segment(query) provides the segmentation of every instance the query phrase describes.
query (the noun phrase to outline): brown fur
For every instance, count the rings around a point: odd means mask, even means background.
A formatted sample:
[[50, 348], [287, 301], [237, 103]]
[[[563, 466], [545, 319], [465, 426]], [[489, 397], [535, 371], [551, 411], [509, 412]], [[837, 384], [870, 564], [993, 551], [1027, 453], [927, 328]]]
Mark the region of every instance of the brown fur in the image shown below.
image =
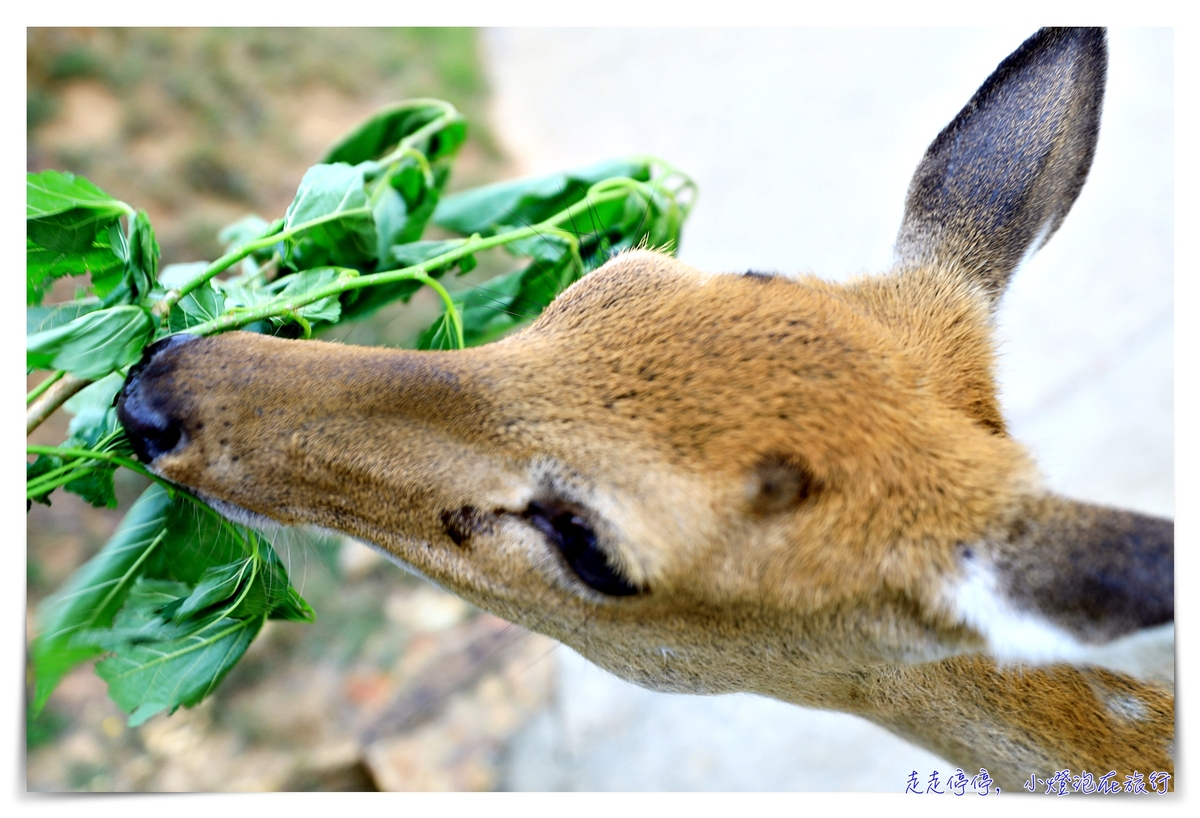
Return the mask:
[[[1082, 640], [1102, 641], [1173, 616], [1165, 601], [1139, 608], [1143, 595], [1162, 595], [1162, 521], [1112, 516], [1042, 492], [1028, 454], [1006, 434], [993, 383], [991, 267], [978, 268], [945, 256], [958, 237], [918, 264], [912, 251], [893, 274], [838, 285], [812, 278], [713, 275], [652, 252], [625, 253], [562, 294], [529, 329], [497, 343], [459, 352], [410, 352], [282, 340], [239, 332], [161, 349], [131, 380], [121, 400], [177, 426], [183, 439], [153, 462], [156, 471], [211, 498], [281, 522], [324, 526], [373, 542], [440, 585], [508, 619], [558, 638], [620, 676], [657, 689], [712, 693], [744, 690], [866, 717], [974, 771], [984, 766], [1006, 790], [1059, 769], [1172, 771], [1173, 699], [1170, 689], [1093, 669], [1000, 666], [986, 655], [986, 636], [959, 619], [945, 595], [970, 558], [1000, 565], [1011, 597], [1020, 601], [1055, 578], [1029, 566], [1056, 565], [1069, 578], [1088, 574], [1093, 552], [1122, 570], [1160, 560], [1116, 612], [1070, 596], [1033, 608]], [[529, 517], [545, 505], [588, 522], [608, 562], [641, 593], [609, 597], [583, 584]], [[1143, 533], [1159, 537], [1151, 558], [1142, 556]], [[1015, 232], [1031, 241], [1038, 231], [1025, 225]]]

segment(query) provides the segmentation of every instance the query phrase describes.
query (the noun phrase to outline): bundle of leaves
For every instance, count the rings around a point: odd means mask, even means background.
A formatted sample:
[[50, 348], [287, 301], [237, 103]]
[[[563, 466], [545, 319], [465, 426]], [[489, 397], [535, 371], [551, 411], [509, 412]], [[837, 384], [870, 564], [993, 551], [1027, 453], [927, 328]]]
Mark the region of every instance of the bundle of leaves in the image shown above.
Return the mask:
[[[258, 532], [228, 521], [186, 490], [159, 479], [138, 462], [115, 416], [114, 397], [147, 345], [178, 332], [205, 335], [238, 329], [303, 338], [431, 287], [443, 303], [443, 313], [418, 336], [418, 349], [452, 349], [486, 343], [530, 321], [564, 289], [621, 250], [639, 246], [673, 250], [696, 190], [691, 180], [658, 160], [639, 158], [604, 162], [581, 170], [496, 184], [443, 197], [454, 156], [466, 137], [466, 122], [450, 104], [435, 100], [413, 100], [382, 110], [335, 145], [305, 174], [284, 217], [271, 223], [253, 214], [223, 229], [219, 238], [228, 251], [216, 261], [159, 266], [159, 249], [148, 217], [80, 177], [53, 171], [29, 174], [27, 184], [27, 369], [52, 371], [29, 395], [29, 432], [61, 405], [74, 414], [67, 440], [57, 447], [28, 446], [27, 499], [48, 504], [56, 488], [76, 493], [94, 505], [116, 507], [112, 478], [116, 467], [131, 468], [155, 481], [132, 506], [109, 542], [40, 607], [30, 656], [36, 713], [68, 670], [92, 658], [113, 699], [137, 726], [155, 713], [196, 704], [209, 694], [243, 654], [268, 618], [311, 622], [316, 614], [294, 588], [276, 551]], [[451, 293], [440, 279], [473, 270], [477, 253], [498, 247], [527, 262], [517, 270]], [[86, 277], [75, 301], [42, 305], [52, 282], [64, 276]], [[423, 239], [431, 225], [456, 238]]]

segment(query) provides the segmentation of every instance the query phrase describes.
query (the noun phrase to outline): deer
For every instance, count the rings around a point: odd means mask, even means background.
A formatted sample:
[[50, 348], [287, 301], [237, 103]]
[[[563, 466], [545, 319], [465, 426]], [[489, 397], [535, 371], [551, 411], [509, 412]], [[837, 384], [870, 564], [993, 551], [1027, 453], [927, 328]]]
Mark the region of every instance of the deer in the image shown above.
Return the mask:
[[1174, 685], [1089, 665], [1087, 650], [1173, 622], [1173, 521], [1061, 497], [1043, 488], [1031, 455], [1009, 435], [996, 393], [993, 317], [1012, 273], [1053, 235], [1085, 185], [1098, 137], [1108, 57], [1103, 29], [1041, 29], [1006, 57], [928, 148], [910, 183], [891, 270], [842, 282], [763, 272], [702, 272], [651, 248], [622, 252], [560, 294], [530, 326], [491, 344], [448, 352], [381, 349], [236, 332], [210, 337], [172, 335], [149, 348], [117, 397], [118, 414], [141, 460], [156, 474], [192, 490], [230, 518], [253, 525], [315, 526], [359, 538], [409, 570], [497, 616], [557, 639], [615, 675], [655, 690], [708, 694], [743, 691], [862, 717], [1010, 791], [1061, 769], [1123, 776], [1174, 771]]

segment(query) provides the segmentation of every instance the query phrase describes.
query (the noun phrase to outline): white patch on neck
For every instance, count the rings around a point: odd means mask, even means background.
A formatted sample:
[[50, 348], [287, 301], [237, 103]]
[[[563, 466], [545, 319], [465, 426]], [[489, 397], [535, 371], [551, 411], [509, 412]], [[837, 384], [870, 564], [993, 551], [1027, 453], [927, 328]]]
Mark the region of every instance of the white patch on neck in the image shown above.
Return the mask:
[[1101, 645], [1087, 644], [1038, 613], [1019, 609], [999, 589], [999, 578], [993, 566], [977, 557], [962, 560], [963, 576], [947, 587], [947, 600], [960, 620], [984, 636], [987, 642], [987, 652], [1002, 663], [1040, 665], [1062, 662], [1074, 665], [1101, 667], [1126, 675], [1174, 685], [1174, 622], [1141, 630]]
[[1038, 614], [1018, 609], [999, 589], [999, 579], [993, 566], [976, 557], [963, 560], [963, 576], [947, 588], [950, 604], [960, 620], [984, 636], [987, 641], [988, 653], [1003, 663], [1047, 664], [1059, 661], [1082, 663], [1090, 649], [1068, 632]]

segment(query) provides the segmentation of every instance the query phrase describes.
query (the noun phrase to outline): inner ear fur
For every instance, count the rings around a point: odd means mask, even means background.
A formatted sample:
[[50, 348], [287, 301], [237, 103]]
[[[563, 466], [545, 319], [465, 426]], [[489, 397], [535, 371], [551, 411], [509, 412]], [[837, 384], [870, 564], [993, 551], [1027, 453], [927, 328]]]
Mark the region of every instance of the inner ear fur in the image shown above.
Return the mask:
[[934, 265], [957, 270], [978, 286], [994, 306], [1020, 260], [1038, 249], [1057, 229], [1078, 196], [1092, 165], [1105, 85], [1107, 50], [1103, 28], [1045, 28], [1036, 33], [1001, 63], [960, 112], [930, 145], [910, 184], [903, 222], [895, 245], [897, 267]]
[[1022, 512], [994, 542], [993, 560], [1003, 592], [1020, 610], [1035, 611], [1087, 643], [1103, 643], [1140, 629], [1173, 622], [1174, 605], [1173, 521], [1089, 504], [1050, 495], [1027, 499]]

